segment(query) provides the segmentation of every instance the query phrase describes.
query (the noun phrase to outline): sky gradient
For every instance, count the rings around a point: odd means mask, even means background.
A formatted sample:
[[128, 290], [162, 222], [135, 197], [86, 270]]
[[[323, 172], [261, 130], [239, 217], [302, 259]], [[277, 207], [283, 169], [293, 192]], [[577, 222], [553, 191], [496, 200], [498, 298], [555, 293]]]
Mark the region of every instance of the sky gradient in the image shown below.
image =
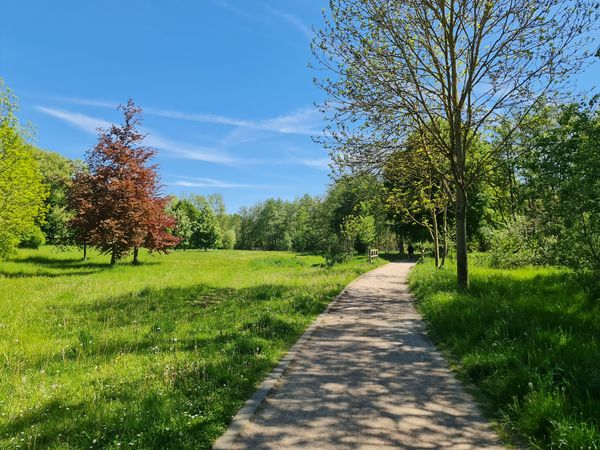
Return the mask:
[[[322, 194], [329, 182], [326, 151], [312, 141], [311, 136], [320, 132], [323, 126], [320, 114], [313, 105], [324, 98], [312, 81], [317, 72], [309, 68], [311, 27], [321, 28], [323, 0], [181, 0], [159, 1], [2, 0], [4, 20], [0, 29], [0, 76], [20, 99], [20, 119], [34, 125], [37, 145], [72, 158], [81, 158], [96, 141], [96, 128], [121, 120], [115, 106], [132, 98], [144, 110], [144, 131], [148, 133], [147, 144], [157, 148], [164, 191], [173, 195], [222, 193], [229, 212], [272, 196], [292, 200], [305, 193]], [[580, 88], [589, 88], [598, 83], [600, 64], [596, 63], [577, 82]]]

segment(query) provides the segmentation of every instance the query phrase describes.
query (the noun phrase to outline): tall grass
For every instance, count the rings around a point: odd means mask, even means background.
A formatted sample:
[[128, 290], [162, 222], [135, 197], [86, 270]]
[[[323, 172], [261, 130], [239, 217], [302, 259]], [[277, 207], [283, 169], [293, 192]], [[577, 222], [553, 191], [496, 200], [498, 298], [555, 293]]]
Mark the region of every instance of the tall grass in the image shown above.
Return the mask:
[[312, 320], [349, 281], [372, 267], [361, 258], [330, 268], [323, 267], [321, 257], [286, 253], [225, 251], [214, 252], [182, 251], [166, 256], [142, 255], [142, 266], [134, 267], [123, 263], [109, 268], [104, 257], [96, 255], [84, 263], [77, 252], [61, 253], [49, 246], [38, 251], [21, 251], [15, 259], [0, 264], [0, 448], [161, 448], [207, 448], [224, 431], [231, 417]]
[[415, 268], [410, 279], [411, 286], [419, 301], [419, 307], [429, 324], [431, 336], [454, 359], [456, 371], [463, 380], [474, 386], [488, 413], [498, 419], [507, 435], [534, 448], [600, 449], [600, 303], [594, 294], [598, 280], [558, 268], [529, 268], [509, 270], [496, 270], [475, 264], [471, 271], [471, 290], [467, 292], [457, 291], [454, 266], [437, 271], [430, 261]]

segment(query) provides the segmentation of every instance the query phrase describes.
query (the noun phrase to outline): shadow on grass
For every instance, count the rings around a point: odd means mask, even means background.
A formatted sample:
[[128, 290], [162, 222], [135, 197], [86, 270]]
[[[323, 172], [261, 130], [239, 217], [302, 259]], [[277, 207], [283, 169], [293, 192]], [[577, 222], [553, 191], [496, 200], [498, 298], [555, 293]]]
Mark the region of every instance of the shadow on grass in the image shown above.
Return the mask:
[[0, 278], [18, 279], [23, 278], [58, 278], [76, 276], [81, 276], [90, 275], [99, 272], [99, 270], [84, 270], [64, 272], [50, 272], [41, 270], [37, 270], [34, 272], [19, 271], [19, 272], [3, 270], [0, 270]]
[[[600, 398], [600, 303], [593, 297], [598, 281], [590, 275], [580, 275], [567, 271], [540, 269], [472, 271], [470, 292], [459, 292], [456, 287], [456, 278], [451, 268], [440, 271], [428, 266], [419, 268], [413, 277], [413, 289], [420, 301], [420, 308], [428, 320], [433, 338], [457, 359], [458, 371], [462, 378], [476, 385], [489, 407], [488, 412], [503, 418], [508, 427], [537, 445], [544, 447], [558, 446], [558, 442], [567, 442], [569, 448], [583, 448], [600, 437], [600, 404], [595, 399]], [[591, 427], [582, 431], [577, 426]]]
[[[31, 257], [11, 260], [11, 262], [20, 265], [30, 265], [32, 269], [13, 271], [4, 269], [0, 271], [0, 276], [7, 278], [56, 278], [74, 276], [83, 276], [92, 274], [123, 265], [128, 265], [125, 261], [119, 263], [118, 266], [111, 266], [107, 261], [106, 263], [87, 261], [77, 258], [61, 259], [42, 256], [29, 256]], [[142, 261], [134, 267], [152, 266], [160, 264], [159, 262], [153, 261]]]
[[[62, 316], [86, 318], [71, 324], [70, 345], [65, 351], [52, 357], [28, 362], [31, 366], [46, 367], [46, 378], [55, 373], [72, 373], [72, 382], [82, 384], [71, 388], [77, 393], [71, 401], [68, 396], [52, 396], [24, 414], [4, 422], [0, 427], [0, 447], [4, 436], [31, 439], [41, 448], [58, 446], [103, 448], [114, 446], [117, 441], [140, 448], [210, 448], [212, 441], [221, 434], [236, 410], [254, 390], [256, 385], [276, 363], [281, 354], [295, 342], [308, 322], [307, 315], [312, 316], [323, 310], [334, 292], [300, 290], [283, 284], [265, 284], [241, 289], [226, 289], [200, 284], [183, 288], [145, 289], [126, 295], [102, 299], [90, 305], [75, 305], [66, 310], [47, 309], [48, 323], [60, 322]], [[126, 358], [138, 374], [142, 366], [145, 376], [135, 378], [117, 370], [109, 376], [90, 376], [85, 374], [94, 367], [112, 364]]]

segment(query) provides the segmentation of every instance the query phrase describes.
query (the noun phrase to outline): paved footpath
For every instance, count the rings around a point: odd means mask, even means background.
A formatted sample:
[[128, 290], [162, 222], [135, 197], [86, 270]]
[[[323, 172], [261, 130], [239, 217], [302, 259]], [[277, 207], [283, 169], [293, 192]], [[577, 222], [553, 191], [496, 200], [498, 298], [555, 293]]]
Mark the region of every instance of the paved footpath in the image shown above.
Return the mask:
[[225, 439], [217, 442], [217, 448], [224, 444], [233, 449], [373, 449], [390, 448], [415, 449], [501, 449], [497, 437], [449, 369], [447, 363], [426, 336], [424, 323], [416, 311], [406, 283], [406, 278], [412, 263], [390, 263], [362, 276], [347, 289], [320, 319], [317, 327], [249, 421], [241, 421], [241, 431], [233, 441]]

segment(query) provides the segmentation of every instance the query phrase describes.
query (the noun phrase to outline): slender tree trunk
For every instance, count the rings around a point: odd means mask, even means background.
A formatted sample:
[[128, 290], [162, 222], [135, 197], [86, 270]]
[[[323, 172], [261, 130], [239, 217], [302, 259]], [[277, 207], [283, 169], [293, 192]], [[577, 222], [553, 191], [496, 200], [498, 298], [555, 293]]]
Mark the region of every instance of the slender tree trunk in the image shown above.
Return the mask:
[[459, 186], [457, 186], [456, 193], [456, 244], [457, 272], [458, 286], [463, 289], [468, 289], [469, 285], [467, 247], [467, 220], [466, 215], [467, 197], [465, 191]]
[[437, 215], [434, 209], [432, 212], [433, 234], [434, 256], [436, 269], [440, 267], [439, 241], [439, 231]]
[[111, 253], [111, 259], [110, 264], [111, 266], [116, 264], [116, 252], [114, 249]]
[[444, 266], [448, 251], [448, 237], [447, 216], [447, 207], [444, 207], [443, 216], [443, 252], [442, 257], [441, 266]]
[[87, 259], [87, 243], [84, 242], [83, 245], [83, 261], [86, 261]]
[[139, 249], [138, 247], [134, 247], [133, 254], [133, 259], [132, 264], [134, 265], [138, 265], [139, 263]]

